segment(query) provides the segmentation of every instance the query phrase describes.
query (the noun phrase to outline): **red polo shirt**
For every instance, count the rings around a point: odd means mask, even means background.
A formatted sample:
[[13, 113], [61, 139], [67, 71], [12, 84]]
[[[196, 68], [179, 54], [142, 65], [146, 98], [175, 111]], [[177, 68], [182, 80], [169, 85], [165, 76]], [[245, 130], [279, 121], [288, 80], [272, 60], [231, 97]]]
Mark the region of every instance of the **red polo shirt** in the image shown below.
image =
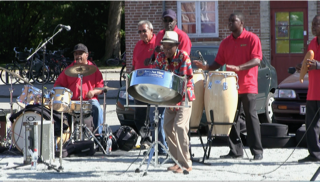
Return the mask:
[[[178, 39], [180, 43], [178, 47], [179, 50], [184, 51], [188, 53], [189, 56], [190, 54], [190, 53], [192, 45], [188, 35], [186, 33], [175, 26], [174, 30], [178, 35]], [[159, 32], [158, 33], [155, 42], [155, 46], [157, 46], [161, 45], [161, 40], [162, 40], [165, 33], [165, 31], [164, 29]], [[155, 59], [157, 56], [157, 52], [155, 55]]]
[[[320, 101], [320, 96], [319, 92], [320, 88], [320, 80], [319, 82], [320, 74], [320, 70], [310, 70], [308, 73], [309, 79], [309, 83], [307, 96], [307, 100], [315, 100]], [[318, 39], [316, 36], [310, 43], [308, 47], [308, 51], [311, 50], [315, 51], [314, 52], [314, 60], [320, 61], [320, 47], [318, 44]]]
[[[237, 66], [247, 62], [254, 58], [258, 58], [258, 59], [262, 60], [262, 52], [260, 40], [258, 36], [254, 34], [243, 29], [243, 31], [239, 37], [235, 39], [232, 34], [230, 35], [221, 42], [215, 61], [221, 65], [228, 64]], [[257, 81], [258, 73], [258, 65], [252, 68], [247, 70], [242, 70], [236, 73], [238, 76], [238, 80], [239, 88], [238, 93], [241, 94], [249, 93], [258, 94], [258, 85]], [[227, 71], [231, 71], [228, 68]]]
[[152, 68], [154, 66], [152, 65], [146, 66], [145, 67], [144, 62], [146, 58], [150, 58], [154, 51], [156, 38], [155, 34], [153, 34], [153, 36], [151, 40], [147, 43], [146, 43], [142, 40], [138, 41], [134, 48], [133, 55], [132, 65], [134, 66], [134, 69], [148, 68]]
[[[54, 87], [57, 87], [57, 85], [70, 89], [73, 93], [71, 100], [80, 100], [79, 95], [80, 97], [80, 90], [81, 82], [80, 78], [76, 77], [71, 77], [66, 75], [65, 72], [68, 68], [74, 65], [76, 61], [73, 62], [73, 63], [69, 65], [66, 69], [64, 69], [57, 79], [54, 84]], [[86, 96], [86, 95], [89, 90], [93, 90], [95, 88], [104, 87], [104, 85], [102, 75], [98, 68], [97, 69], [93, 74], [86, 76], [84, 76], [82, 80], [82, 92], [83, 100], [89, 100]], [[92, 65], [96, 66], [93, 63], [88, 60], [88, 65]], [[96, 95], [91, 99], [94, 99], [98, 100], [98, 96]]]

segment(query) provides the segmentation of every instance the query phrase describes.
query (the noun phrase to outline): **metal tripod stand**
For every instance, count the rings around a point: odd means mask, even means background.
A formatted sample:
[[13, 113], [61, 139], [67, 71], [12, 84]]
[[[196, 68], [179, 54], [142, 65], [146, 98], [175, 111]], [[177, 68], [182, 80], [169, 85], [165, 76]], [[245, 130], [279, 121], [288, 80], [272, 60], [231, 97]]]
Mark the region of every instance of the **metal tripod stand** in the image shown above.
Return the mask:
[[[136, 173], [139, 173], [140, 171], [141, 166], [143, 165], [148, 156], [149, 156], [147, 167], [144, 171], [142, 176], [146, 176], [148, 171], [149, 166], [154, 153], [155, 153], [154, 158], [155, 156], [154, 166], [157, 167], [158, 167], [159, 162], [158, 157], [158, 144], [160, 144], [164, 149], [167, 152], [168, 156], [160, 165], [160, 166], [166, 162], [171, 158], [181, 169], [183, 169], [182, 167], [176, 159], [173, 158], [168, 149], [166, 149], [164, 145], [159, 141], [158, 140], [158, 124], [160, 116], [159, 117], [158, 105], [155, 105], [155, 114], [154, 118], [155, 140], [151, 146], [148, 150], [139, 166], [140, 167], [135, 170]], [[182, 172], [185, 174], [189, 174], [189, 172], [185, 170]]]

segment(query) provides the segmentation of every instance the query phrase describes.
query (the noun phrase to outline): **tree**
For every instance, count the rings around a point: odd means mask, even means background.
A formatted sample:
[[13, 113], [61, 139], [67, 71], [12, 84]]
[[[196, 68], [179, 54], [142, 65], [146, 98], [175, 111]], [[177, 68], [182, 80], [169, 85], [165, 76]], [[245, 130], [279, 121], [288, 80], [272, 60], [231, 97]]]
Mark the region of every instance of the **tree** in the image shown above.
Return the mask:
[[103, 57], [102, 56], [101, 61], [105, 62], [108, 58], [112, 57], [112, 53], [119, 57], [121, 56], [121, 45], [120, 41], [121, 37], [120, 35], [121, 25], [121, 19], [122, 5], [122, 1], [111, 1], [110, 3], [108, 19], [107, 29], [105, 33], [106, 38], [105, 45], [105, 53]]

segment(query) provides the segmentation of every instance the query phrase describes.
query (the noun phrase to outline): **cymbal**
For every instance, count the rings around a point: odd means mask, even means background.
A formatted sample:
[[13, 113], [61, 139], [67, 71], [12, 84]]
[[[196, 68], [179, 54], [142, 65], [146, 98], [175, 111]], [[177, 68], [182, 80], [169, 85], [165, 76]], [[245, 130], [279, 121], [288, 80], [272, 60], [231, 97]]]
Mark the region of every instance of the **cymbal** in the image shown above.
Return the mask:
[[32, 86], [33, 86], [29, 81], [23, 78], [19, 75], [15, 73], [10, 71], [11, 70], [5, 69], [7, 68], [0, 67], [0, 69], [4, 70], [9, 74], [10, 74], [15, 77], [18, 78], [28, 84]]
[[73, 77], [78, 77], [79, 74], [83, 76], [87, 76], [93, 74], [97, 69], [97, 67], [92, 65], [82, 64], [77, 64], [65, 70], [65, 74], [68, 76]]

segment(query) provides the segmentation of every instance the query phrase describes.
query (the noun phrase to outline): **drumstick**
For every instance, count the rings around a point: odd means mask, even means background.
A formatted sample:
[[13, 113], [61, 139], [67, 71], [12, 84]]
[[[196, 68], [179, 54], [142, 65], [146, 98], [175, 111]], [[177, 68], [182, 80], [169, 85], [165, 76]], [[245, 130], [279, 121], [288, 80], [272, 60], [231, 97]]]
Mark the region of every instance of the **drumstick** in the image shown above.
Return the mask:
[[308, 59], [311, 60], [315, 59], [314, 58], [314, 54], [313, 50], [309, 50], [306, 54], [302, 63], [302, 66], [300, 72], [300, 82], [303, 83], [303, 81], [304, 77], [308, 71], [309, 65], [307, 65]]

